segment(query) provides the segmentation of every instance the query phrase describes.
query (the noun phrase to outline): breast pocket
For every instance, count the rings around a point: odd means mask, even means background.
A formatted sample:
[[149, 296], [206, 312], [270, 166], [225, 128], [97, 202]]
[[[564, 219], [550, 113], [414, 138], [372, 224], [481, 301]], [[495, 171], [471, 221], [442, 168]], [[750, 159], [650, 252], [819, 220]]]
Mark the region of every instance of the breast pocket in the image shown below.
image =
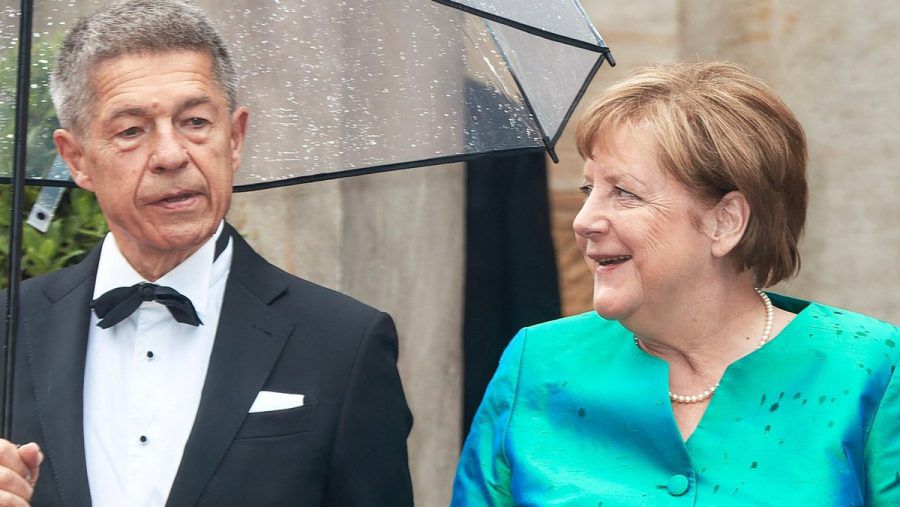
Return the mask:
[[302, 406], [283, 410], [249, 413], [245, 419], [236, 439], [244, 439], [272, 437], [290, 435], [310, 431], [315, 429], [316, 412], [317, 404], [313, 403]]

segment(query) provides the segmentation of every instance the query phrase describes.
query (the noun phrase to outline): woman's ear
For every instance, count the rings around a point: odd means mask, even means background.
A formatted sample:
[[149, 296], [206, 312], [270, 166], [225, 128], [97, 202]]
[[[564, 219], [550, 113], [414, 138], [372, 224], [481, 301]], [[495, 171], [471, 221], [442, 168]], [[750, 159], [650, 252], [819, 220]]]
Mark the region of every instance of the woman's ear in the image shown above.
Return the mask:
[[725, 257], [735, 248], [745, 233], [750, 217], [750, 208], [748, 202], [740, 191], [732, 191], [723, 196], [715, 206], [709, 211], [705, 221], [711, 241], [711, 253], [717, 257]]

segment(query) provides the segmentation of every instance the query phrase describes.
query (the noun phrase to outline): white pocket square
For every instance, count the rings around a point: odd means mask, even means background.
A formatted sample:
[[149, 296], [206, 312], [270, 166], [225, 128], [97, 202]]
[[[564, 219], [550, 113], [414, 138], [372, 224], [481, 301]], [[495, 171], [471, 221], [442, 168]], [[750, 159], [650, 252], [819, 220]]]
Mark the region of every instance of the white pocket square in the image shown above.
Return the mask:
[[269, 391], [260, 391], [249, 410], [249, 413], [254, 413], [288, 409], [293, 408], [304, 406], [304, 394], [298, 394], [284, 393]]

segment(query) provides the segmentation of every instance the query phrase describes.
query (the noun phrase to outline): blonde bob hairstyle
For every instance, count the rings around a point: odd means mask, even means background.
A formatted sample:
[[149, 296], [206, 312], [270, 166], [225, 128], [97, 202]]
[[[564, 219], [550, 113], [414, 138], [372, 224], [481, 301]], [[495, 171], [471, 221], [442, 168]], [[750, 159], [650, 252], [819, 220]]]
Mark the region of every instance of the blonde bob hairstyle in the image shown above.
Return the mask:
[[793, 114], [768, 86], [736, 65], [717, 62], [675, 62], [635, 70], [630, 76], [607, 89], [588, 109], [577, 126], [576, 143], [582, 158], [591, 158], [596, 143], [614, 130], [626, 125], [641, 126], [654, 136], [660, 165], [703, 202], [716, 203], [727, 193], [737, 191], [743, 194], [750, 207], [749, 223], [742, 238], [730, 254], [740, 270], [750, 269], [758, 287], [767, 287], [795, 275], [800, 267], [798, 244], [804, 225], [808, 200], [805, 170], [807, 156], [804, 132]]

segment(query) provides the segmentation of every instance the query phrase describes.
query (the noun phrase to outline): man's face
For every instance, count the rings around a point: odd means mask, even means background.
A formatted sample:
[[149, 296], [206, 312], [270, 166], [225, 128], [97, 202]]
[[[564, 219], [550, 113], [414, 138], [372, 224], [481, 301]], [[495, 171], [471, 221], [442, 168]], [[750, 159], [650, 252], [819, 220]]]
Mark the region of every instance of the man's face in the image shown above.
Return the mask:
[[68, 165], [76, 185], [94, 192], [120, 248], [129, 260], [172, 254], [185, 257], [201, 246], [214, 232], [230, 206], [233, 175], [238, 166], [247, 120], [247, 111], [241, 108], [230, 114], [226, 99], [212, 78], [211, 58], [202, 52], [181, 51], [161, 54], [128, 55], [101, 62], [94, 70], [91, 83], [94, 95], [84, 132], [77, 134], [60, 129], [53, 135], [59, 152]]

